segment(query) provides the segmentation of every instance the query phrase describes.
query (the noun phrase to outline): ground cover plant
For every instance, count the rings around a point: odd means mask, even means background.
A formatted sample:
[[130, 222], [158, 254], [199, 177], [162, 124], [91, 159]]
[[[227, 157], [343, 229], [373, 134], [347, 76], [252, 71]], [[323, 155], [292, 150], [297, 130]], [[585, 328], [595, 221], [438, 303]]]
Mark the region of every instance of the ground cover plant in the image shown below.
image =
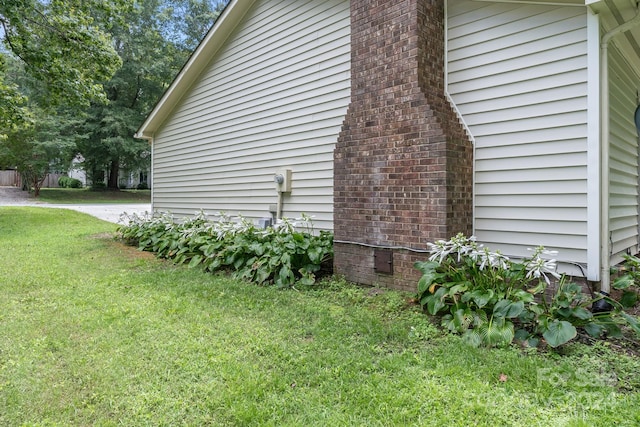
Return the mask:
[[411, 295], [374, 288], [361, 288], [336, 279], [309, 287], [285, 288], [255, 285], [162, 260], [113, 240], [116, 226], [74, 211], [2, 206], [0, 216], [0, 426], [116, 425], [335, 426], [367, 425], [438, 426], [447, 425], [508, 426], [634, 426], [640, 424], [640, 363], [636, 357], [614, 352], [606, 341], [589, 347], [572, 341], [557, 352], [512, 347], [490, 349], [469, 347], [459, 336], [441, 333], [418, 308], [408, 303]]
[[42, 188], [38, 198], [39, 201], [58, 204], [107, 203], [150, 203], [150, 190], [131, 190], [109, 191], [92, 191], [88, 188]]
[[243, 217], [233, 219], [222, 212], [210, 219], [202, 210], [193, 217], [177, 221], [171, 214], [155, 215], [123, 215], [118, 231], [123, 240], [129, 244], [136, 245], [139, 249], [155, 253], [158, 257], [171, 259], [175, 262], [193, 267], [200, 266], [211, 272], [222, 270], [229, 271], [233, 277], [259, 284], [274, 284], [280, 287], [292, 286], [296, 283], [303, 285], [312, 285], [324, 266], [330, 266], [333, 254], [333, 234], [324, 230], [314, 234], [312, 219], [305, 215], [295, 220], [282, 219], [276, 226], [262, 229]]
[[[627, 263], [631, 266], [614, 283], [614, 288], [625, 289], [621, 302], [599, 294], [595, 297], [585, 294], [583, 287], [556, 273], [556, 260], [550, 257], [558, 254], [541, 247], [533, 249], [530, 257], [516, 261], [476, 243], [475, 239], [459, 234], [448, 241], [441, 240], [429, 245], [431, 254], [427, 261], [415, 263], [416, 267], [423, 273], [418, 285], [418, 297], [421, 305], [432, 315], [442, 315], [442, 326], [453, 332], [460, 333], [473, 346], [506, 346], [516, 340], [528, 346], [537, 346], [542, 342], [553, 347], [564, 345], [577, 337], [579, 329], [594, 338], [621, 338], [623, 334], [622, 328], [626, 328], [640, 339], [640, 320], [624, 311], [637, 303], [638, 297], [633, 288], [635, 281], [639, 276], [637, 259], [628, 256]], [[611, 308], [603, 312], [592, 312], [591, 308], [595, 302], [605, 297]], [[557, 281], [550, 287], [552, 279]]]

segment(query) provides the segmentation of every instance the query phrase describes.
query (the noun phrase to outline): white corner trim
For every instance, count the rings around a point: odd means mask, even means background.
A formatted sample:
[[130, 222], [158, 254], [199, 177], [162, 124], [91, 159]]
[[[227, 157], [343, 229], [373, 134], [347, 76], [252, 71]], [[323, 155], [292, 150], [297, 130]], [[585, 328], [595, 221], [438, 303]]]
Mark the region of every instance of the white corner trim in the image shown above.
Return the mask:
[[448, 90], [448, 6], [449, 0], [445, 0], [444, 3], [444, 61], [444, 87], [445, 95], [450, 105], [455, 112], [472, 143], [472, 233], [475, 234], [475, 218], [476, 195], [475, 186], [475, 171], [476, 145], [474, 136]]
[[589, 8], [587, 15], [588, 81], [587, 132], [588, 130], [587, 142], [588, 151], [587, 168], [587, 280], [599, 281], [601, 266], [600, 246], [601, 234], [600, 229], [602, 220], [600, 207], [605, 195], [601, 195], [601, 182], [603, 178], [601, 173], [602, 161], [600, 153], [601, 126], [600, 122], [601, 116], [600, 57], [600, 23], [599, 15], [594, 14]]

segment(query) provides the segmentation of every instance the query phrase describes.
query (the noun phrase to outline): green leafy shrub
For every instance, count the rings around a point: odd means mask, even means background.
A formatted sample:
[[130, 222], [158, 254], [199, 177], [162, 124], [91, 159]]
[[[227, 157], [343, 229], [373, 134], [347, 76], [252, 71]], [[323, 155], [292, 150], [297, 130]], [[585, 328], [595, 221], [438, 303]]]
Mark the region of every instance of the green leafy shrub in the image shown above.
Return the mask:
[[190, 267], [200, 266], [211, 272], [224, 269], [232, 272], [233, 276], [259, 284], [273, 284], [284, 287], [291, 286], [297, 282], [309, 285], [315, 283], [316, 277], [333, 257], [333, 235], [323, 230], [314, 235], [310, 217], [304, 216], [298, 220], [305, 231], [298, 230], [295, 223], [285, 219], [275, 227], [260, 229], [244, 218], [234, 221], [222, 213], [217, 221], [209, 221], [203, 212], [178, 224], [170, 214], [152, 217], [132, 215], [123, 217], [125, 224], [118, 227], [119, 234], [129, 244], [136, 245], [143, 250], [154, 252], [159, 257], [171, 259], [180, 264], [186, 264]]
[[[460, 234], [448, 241], [439, 241], [429, 245], [431, 254], [428, 260], [414, 264], [423, 274], [418, 284], [418, 298], [422, 306], [432, 315], [442, 315], [442, 326], [453, 332], [462, 334], [473, 346], [506, 346], [515, 339], [529, 346], [537, 346], [543, 338], [551, 347], [558, 347], [574, 339], [580, 328], [593, 337], [621, 335], [620, 324], [626, 324], [640, 334], [638, 320], [619, 309], [612, 312], [593, 314], [589, 309], [595, 300], [584, 293], [580, 285], [567, 282], [566, 278], [556, 273], [556, 261], [550, 258], [558, 253], [539, 247], [534, 249], [531, 257], [515, 262], [498, 252], [493, 252], [477, 244], [474, 239]], [[552, 277], [558, 280], [557, 287], [547, 292]]]
[[77, 179], [66, 176], [61, 176], [58, 180], [58, 186], [62, 188], [82, 188], [83, 185], [81, 181]]
[[621, 291], [621, 296], [619, 302], [623, 308], [632, 308], [636, 306], [640, 299], [640, 258], [630, 255], [625, 254], [624, 257], [625, 260], [614, 272], [617, 276], [612, 284], [612, 288]]
[[147, 182], [142, 181], [144, 182], [140, 182], [136, 187], [136, 189], [141, 190], [148, 190], [149, 188]]

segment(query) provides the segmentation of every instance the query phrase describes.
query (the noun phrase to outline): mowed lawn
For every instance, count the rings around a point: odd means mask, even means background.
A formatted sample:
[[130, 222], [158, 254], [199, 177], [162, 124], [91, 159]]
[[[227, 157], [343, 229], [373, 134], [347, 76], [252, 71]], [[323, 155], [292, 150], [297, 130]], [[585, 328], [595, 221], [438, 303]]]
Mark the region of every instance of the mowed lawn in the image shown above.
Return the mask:
[[150, 203], [150, 190], [124, 190], [114, 191], [108, 190], [98, 191], [94, 191], [88, 188], [72, 189], [74, 188], [44, 188], [40, 190], [40, 194], [37, 200], [43, 202], [58, 204], [109, 203]]
[[561, 353], [513, 348], [488, 350], [470, 348], [457, 337], [443, 334], [409, 302], [409, 295], [376, 289], [362, 288], [334, 280], [310, 289], [281, 290], [252, 285], [165, 262], [114, 241], [115, 225], [73, 211], [18, 207], [0, 207], [0, 426], [160, 426], [165, 425], [222, 426], [640, 426], [640, 360], [611, 349], [618, 346], [601, 343], [591, 346], [572, 344]]

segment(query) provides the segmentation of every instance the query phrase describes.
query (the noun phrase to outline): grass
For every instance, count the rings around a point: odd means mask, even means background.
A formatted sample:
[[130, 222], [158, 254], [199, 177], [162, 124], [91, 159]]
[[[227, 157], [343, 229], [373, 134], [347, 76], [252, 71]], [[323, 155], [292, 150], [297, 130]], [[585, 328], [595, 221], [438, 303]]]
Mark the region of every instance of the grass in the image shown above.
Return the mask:
[[528, 352], [515, 348], [488, 350], [467, 347], [458, 337], [445, 335], [429, 323], [428, 318], [407, 304], [407, 294], [353, 286], [336, 279], [313, 289], [296, 291], [254, 286], [161, 261], [118, 243], [110, 237], [116, 226], [73, 211], [18, 207], [0, 208], [0, 411], [0, 425], [52, 426], [87, 425], [353, 426], [469, 425], [484, 426], [632, 426], [640, 424], [640, 360], [614, 353], [605, 343], [590, 347], [574, 343], [561, 354]]
[[87, 188], [78, 189], [68, 188], [44, 188], [40, 190], [39, 201], [58, 204], [66, 204], [125, 203], [150, 203], [150, 190], [131, 190], [109, 191], [92, 191]]

